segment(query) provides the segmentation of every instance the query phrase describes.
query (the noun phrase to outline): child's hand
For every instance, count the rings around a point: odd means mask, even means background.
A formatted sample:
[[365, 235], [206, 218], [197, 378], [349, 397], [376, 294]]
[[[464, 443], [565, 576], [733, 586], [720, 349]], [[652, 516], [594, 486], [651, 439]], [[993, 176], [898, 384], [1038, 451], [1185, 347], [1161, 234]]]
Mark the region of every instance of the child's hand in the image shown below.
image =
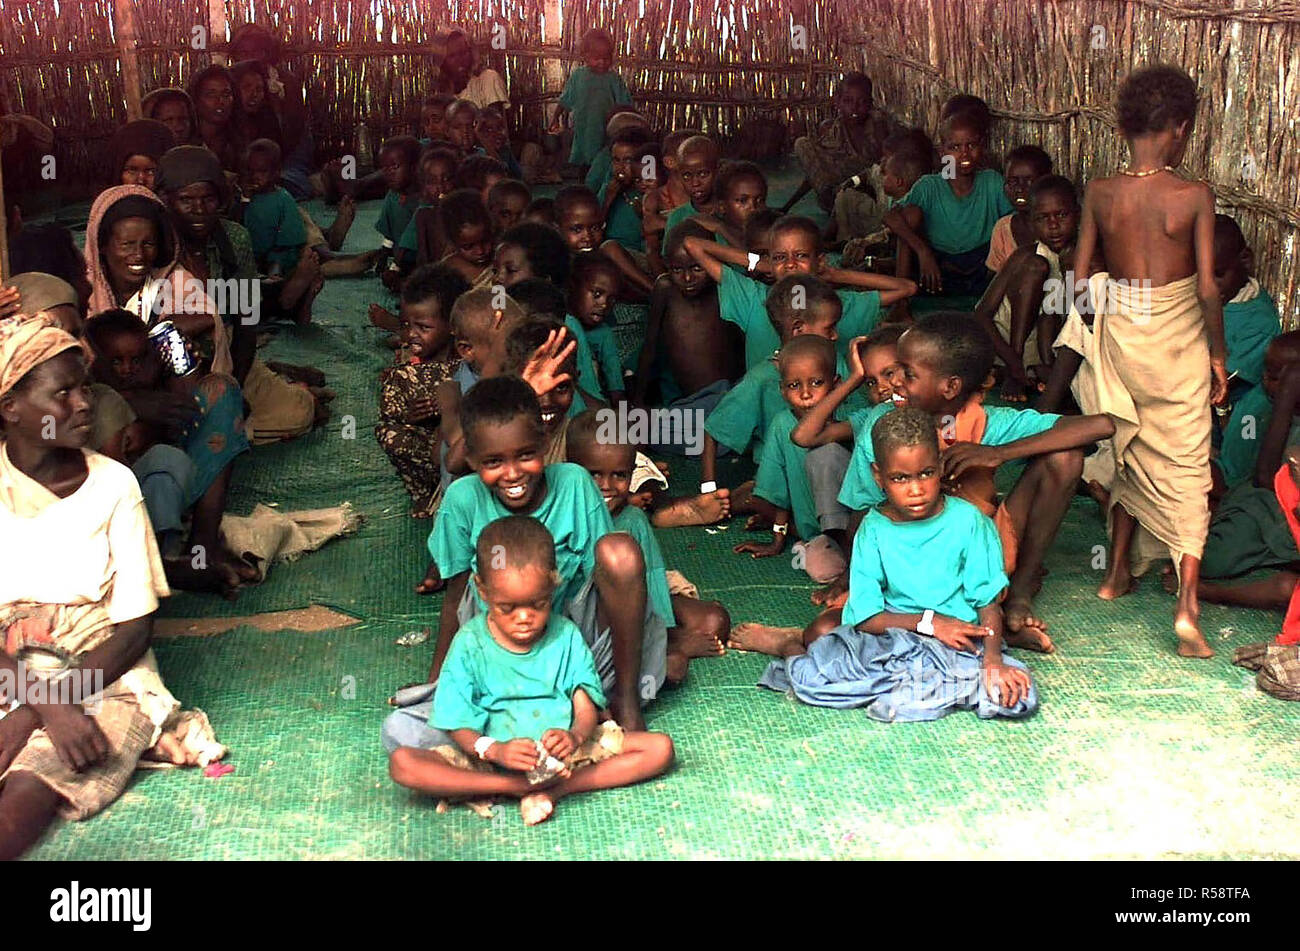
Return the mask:
[[44, 707], [38, 711], [43, 721], [43, 725], [62, 762], [74, 771], [79, 772], [102, 761], [109, 752], [108, 742], [97, 723], [78, 707], [58, 704]]
[[988, 628], [942, 615], [936, 614], [933, 619], [934, 637], [942, 643], [955, 650], [968, 653], [976, 653], [980, 641], [989, 634]]
[[865, 380], [866, 375], [865, 366], [862, 359], [862, 349], [868, 340], [867, 336], [858, 336], [851, 340], [848, 349], [850, 379], [858, 381]]
[[413, 423], [421, 422], [437, 415], [437, 403], [435, 398], [431, 396], [411, 401], [408, 405], [406, 414], [408, 422]]
[[1211, 404], [1217, 406], [1224, 405], [1227, 400], [1229, 386], [1225, 360], [1211, 358], [1212, 377]]
[[972, 469], [985, 468], [997, 468], [1004, 460], [999, 448], [976, 443], [958, 442], [947, 448], [942, 454], [943, 478], [947, 481], [958, 480], [965, 473]]
[[387, 269], [382, 272], [381, 277], [381, 281], [386, 288], [396, 294], [399, 290], [403, 279], [399, 270]]
[[751, 541], [736, 545], [733, 550], [736, 553], [751, 553], [754, 558], [772, 557], [780, 554], [784, 547], [784, 535], [774, 535], [773, 541], [767, 544]]
[[565, 761], [575, 752], [579, 744], [574, 736], [569, 730], [552, 729], [545, 732], [541, 740], [542, 745], [551, 756], [558, 760]]
[[525, 366], [521, 374], [522, 379], [530, 385], [538, 396], [544, 395], [573, 377], [567, 373], [558, 373], [559, 369], [576, 350], [576, 340], [565, 338], [569, 336], [567, 328], [560, 327], [550, 333], [545, 343], [536, 350]]
[[507, 769], [523, 772], [529, 771], [537, 765], [538, 757], [538, 746], [530, 739], [517, 738], [509, 741], [499, 742], [489, 748], [487, 757], [488, 761]]
[[999, 663], [995, 664], [989, 663], [983, 669], [984, 682], [988, 694], [995, 702], [1004, 707], [1014, 707], [1027, 696], [1030, 686], [1030, 677], [1026, 671]]
[[929, 249], [918, 255], [920, 283], [921, 287], [932, 294], [938, 294], [942, 292], [942, 278], [936, 257]]

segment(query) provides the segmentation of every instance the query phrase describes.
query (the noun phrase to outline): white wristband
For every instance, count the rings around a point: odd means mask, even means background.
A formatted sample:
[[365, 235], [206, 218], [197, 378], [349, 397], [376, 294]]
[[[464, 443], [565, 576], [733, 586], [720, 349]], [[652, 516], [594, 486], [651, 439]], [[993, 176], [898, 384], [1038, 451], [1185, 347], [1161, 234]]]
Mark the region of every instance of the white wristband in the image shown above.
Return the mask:
[[747, 270], [751, 272], [755, 271], [761, 259], [761, 255], [754, 252], [749, 252], [747, 256], [748, 265]]
[[487, 736], [482, 736], [474, 743], [474, 751], [479, 758], [485, 760], [487, 751], [498, 742]]
[[711, 493], [717, 490], [717, 485], [716, 481], [712, 480], [700, 483], [699, 490], [701, 494], [706, 494]]
[[785, 536], [788, 531], [788, 523], [784, 523], [780, 524], [775, 524], [771, 527], [774, 534]]
[[934, 628], [933, 621], [935, 613], [932, 609], [928, 609], [923, 612], [921, 619], [918, 623], [916, 628], [917, 632], [925, 635], [934, 636]]

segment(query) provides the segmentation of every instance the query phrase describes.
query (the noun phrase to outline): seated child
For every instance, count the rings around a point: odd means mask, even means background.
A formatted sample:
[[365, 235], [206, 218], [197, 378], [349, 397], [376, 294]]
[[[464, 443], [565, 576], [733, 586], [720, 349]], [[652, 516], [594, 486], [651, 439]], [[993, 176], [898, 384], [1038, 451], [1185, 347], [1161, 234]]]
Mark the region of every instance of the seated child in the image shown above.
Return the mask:
[[1014, 211], [1004, 192], [1001, 174], [984, 166], [986, 134], [978, 115], [960, 111], [944, 121], [941, 131], [942, 171], [921, 177], [899, 204], [885, 215], [885, 225], [899, 237], [899, 251], [895, 273], [902, 278], [918, 272], [921, 288], [930, 294], [981, 295], [992, 277], [985, 264], [994, 225], [1002, 217]]
[[645, 559], [647, 595], [654, 611], [665, 619], [668, 629], [667, 654], [668, 682], [676, 684], [684, 681], [690, 659], [722, 655], [723, 641], [731, 627], [729, 614], [719, 602], [700, 601], [697, 596], [673, 592], [663, 555], [648, 518], [639, 507], [629, 504], [630, 486], [638, 462], [635, 446], [607, 438], [604, 430], [614, 428], [613, 421], [607, 423], [600, 411], [590, 410], [573, 420], [569, 427], [567, 444], [568, 460], [581, 466], [591, 474], [612, 516], [614, 530], [631, 535], [641, 548]]
[[702, 134], [698, 129], [672, 131], [665, 135], [660, 145], [658, 160], [660, 167], [656, 169], [656, 186], [648, 188], [642, 202], [642, 225], [648, 260], [651, 266], [652, 273], [662, 273], [663, 267], [661, 252], [664, 242], [668, 214], [676, 208], [689, 203], [690, 199], [681, 180], [677, 162], [677, 153], [682, 143], [691, 138]]
[[592, 368], [579, 364], [579, 380], [583, 389], [601, 396], [607, 395], [610, 403], [617, 404], [625, 399], [626, 394], [621, 357], [610, 321], [613, 305], [621, 288], [621, 272], [613, 261], [601, 254], [578, 254], [573, 258], [567, 289], [568, 314], [565, 322], [575, 337], [585, 337], [591, 357], [595, 362]]
[[692, 216], [703, 214], [714, 214], [720, 210], [716, 195], [716, 180], [720, 165], [720, 151], [716, 141], [704, 135], [696, 135], [683, 141], [678, 148], [676, 171], [688, 201], [670, 210], [665, 220], [664, 237], [665, 242], [674, 227]]
[[718, 212], [714, 215], [702, 214], [691, 218], [716, 236], [721, 244], [742, 248], [745, 225], [754, 213], [767, 207], [767, 181], [760, 168], [752, 162], [738, 161], [724, 164], [716, 179], [715, 190], [718, 197]]
[[583, 35], [578, 51], [585, 62], [570, 73], [558, 102], [559, 107], [549, 130], [558, 135], [564, 113], [572, 116], [573, 135], [569, 163], [579, 167], [579, 179], [585, 177], [588, 168], [603, 145], [608, 114], [614, 106], [632, 104], [631, 94], [621, 77], [613, 71], [614, 43], [610, 34], [601, 29], [590, 29]]
[[[530, 315], [512, 328], [505, 346], [505, 358], [502, 369], [503, 375], [518, 376], [533, 386], [541, 411], [544, 440], [543, 460], [546, 465], [568, 461], [567, 434], [576, 394], [576, 381], [579, 375], [577, 349], [567, 328], [541, 316]], [[567, 353], [558, 360], [545, 382], [535, 383], [532, 365], [540, 352], [549, 356], [549, 344], [557, 341]], [[528, 312], [528, 304], [521, 302], [521, 306]]]
[[455, 270], [473, 287], [485, 286], [492, 282], [494, 271], [492, 262], [494, 246], [491, 218], [478, 192], [467, 187], [452, 192], [439, 202], [437, 210], [441, 228], [447, 243], [447, 250], [439, 262]]
[[611, 176], [597, 191], [597, 198], [601, 205], [606, 223], [606, 240], [615, 242], [625, 250], [644, 254], [645, 246], [640, 211], [641, 193], [637, 186], [643, 180], [642, 167], [638, 162], [642, 149], [652, 141], [652, 133], [640, 126], [631, 126], [618, 133], [610, 142]]
[[511, 150], [509, 140], [507, 122], [499, 107], [490, 106], [480, 110], [475, 123], [475, 133], [478, 151], [499, 161], [505, 166], [509, 177], [518, 180], [523, 178], [523, 170]]
[[[949, 493], [968, 499], [997, 521], [1011, 582], [1005, 605], [1008, 644], [1049, 653], [1053, 647], [1044, 622], [1034, 615], [1032, 602], [1040, 584], [1043, 559], [1060, 526], [1082, 468], [1082, 447], [1112, 436], [1115, 426], [1107, 415], [1068, 417], [982, 404], [982, 387], [992, 368], [993, 350], [987, 336], [961, 312], [924, 313], [899, 339], [897, 357], [901, 373], [894, 376], [892, 400], [850, 416], [856, 443], [838, 500], [854, 512], [864, 512], [884, 499], [881, 488], [869, 474], [874, 458], [869, 433], [876, 420], [904, 404], [928, 412], [940, 422], [945, 488]], [[849, 378], [806, 414], [791, 436], [796, 444], [813, 448], [830, 437], [822, 432], [835, 410], [857, 385]], [[999, 506], [993, 479], [997, 466], [1016, 459], [1030, 460], [1015, 486]], [[813, 624], [829, 630], [840, 622], [829, 612]]]
[[723, 264], [747, 266], [750, 274], [765, 273], [779, 278], [792, 274], [808, 274], [844, 288], [837, 292], [842, 305], [841, 354], [846, 350], [848, 340], [868, 333], [879, 320], [880, 308], [914, 295], [917, 285], [907, 279], [825, 266], [817, 224], [801, 216], [785, 216], [770, 228], [770, 257], [765, 262], [757, 252], [727, 247], [697, 238], [685, 238], [685, 248], [717, 284], [721, 318], [739, 325], [745, 335], [745, 363], [749, 369], [770, 358], [781, 342], [761, 307], [768, 291], [763, 282]]
[[488, 191], [486, 203], [492, 221], [494, 233], [502, 235], [511, 228], [523, 221], [525, 213], [531, 199], [531, 191], [525, 183], [517, 179], [504, 179], [494, 184]]
[[[421, 185], [417, 172], [421, 149], [415, 137], [400, 135], [385, 141], [378, 156], [379, 169], [383, 176], [387, 189], [375, 227], [382, 237], [382, 249], [391, 255], [415, 213], [421, 197]], [[386, 270], [380, 275], [386, 288], [394, 292], [399, 288], [402, 277], [397, 260], [390, 260]]]
[[804, 181], [781, 209], [785, 214], [810, 190], [815, 190], [818, 202], [824, 211], [831, 211], [835, 188], [850, 176], [864, 172], [881, 160], [883, 143], [897, 125], [886, 114], [873, 108], [873, 81], [863, 73], [851, 72], [838, 83], [834, 97], [837, 115], [819, 126], [817, 136], [804, 136], [795, 141], [794, 152], [804, 171]]
[[575, 343], [574, 363], [575, 375], [571, 405], [566, 406], [567, 417], [572, 418], [590, 407], [605, 406], [606, 402], [600, 386], [595, 362], [587, 338], [579, 322], [568, 314], [568, 301], [564, 291], [549, 281], [538, 278], [528, 278], [509, 285], [509, 291], [527, 316], [547, 322], [554, 328], [564, 326], [568, 331], [568, 339]]
[[1005, 169], [1004, 191], [1014, 210], [1011, 214], [999, 219], [993, 228], [989, 251], [985, 262], [988, 269], [997, 274], [1017, 248], [1033, 244], [1035, 240], [1030, 213], [1030, 192], [1036, 181], [1053, 174], [1053, 159], [1037, 145], [1022, 145], [1008, 153]]
[[[665, 734], [623, 730], [611, 721], [600, 722], [599, 711], [606, 706], [606, 690], [589, 647], [575, 623], [553, 608], [553, 596], [560, 586], [555, 540], [537, 518], [513, 514], [492, 520], [481, 529], [475, 542], [474, 586], [486, 608], [462, 624], [446, 656], [430, 716], [435, 745], [430, 749], [405, 746], [390, 751], [390, 776], [400, 785], [439, 797], [517, 796], [525, 825], [536, 825], [551, 816], [557, 801], [568, 794], [637, 783], [666, 772], [675, 756], [671, 739]], [[564, 764], [550, 779], [532, 783], [529, 776], [550, 757]]]
[[857, 175], [845, 183], [836, 194], [832, 218], [828, 228], [827, 241], [839, 240], [845, 244], [841, 265], [847, 267], [858, 264], [866, 254], [866, 248], [889, 239], [889, 233], [884, 228], [884, 215], [902, 199], [920, 177], [933, 171], [935, 146], [921, 129], [905, 129], [890, 135], [883, 143], [880, 165], [874, 167], [865, 175]]
[[477, 146], [477, 138], [475, 130], [479, 110], [474, 103], [466, 99], [456, 99], [447, 107], [446, 120], [446, 139], [458, 153], [459, 158], [463, 159], [470, 155]]
[[397, 243], [395, 257], [400, 271], [406, 276], [418, 263], [432, 263], [445, 254], [446, 239], [442, 232], [437, 209], [440, 202], [453, 191], [458, 163], [455, 153], [446, 147], [432, 147], [422, 151], [418, 164], [418, 175], [420, 186], [420, 203]]
[[1229, 381], [1229, 401], [1233, 402], [1262, 381], [1265, 353], [1271, 341], [1281, 333], [1280, 319], [1274, 301], [1253, 276], [1254, 254], [1236, 222], [1228, 215], [1215, 215], [1214, 246], [1214, 273], [1223, 307]]
[[[666, 671], [666, 629], [647, 604], [644, 555], [631, 536], [615, 532], [601, 494], [586, 471], [570, 463], [543, 465], [544, 436], [539, 405], [532, 387], [518, 378], [501, 376], [483, 379], [466, 394], [460, 408], [460, 421], [474, 477], [455, 480], [446, 491], [429, 540], [429, 552], [448, 581], [428, 683], [436, 684], [455, 631], [483, 610], [483, 602], [468, 585], [480, 533], [487, 524], [506, 515], [531, 515], [547, 527], [555, 540], [560, 581], [550, 599], [551, 606], [577, 623], [594, 656], [611, 712], [624, 729], [635, 730], [644, 726], [640, 705], [653, 699], [664, 682]], [[385, 744], [389, 751], [400, 745], [428, 748], [439, 745], [427, 724], [429, 702], [398, 710], [384, 725]]]
[[397, 363], [380, 371], [379, 421], [375, 428], [375, 437], [395, 467], [411, 498], [413, 518], [431, 518], [435, 513], [443, 491], [440, 454], [440, 412], [438, 394], [440, 384], [453, 379], [460, 362], [453, 343], [450, 315], [457, 298], [471, 288], [457, 271], [442, 265], [422, 265], [408, 277], [402, 288], [400, 317], [405, 345]]
[[[201, 754], [170, 735], [180, 706], [161, 681], [149, 644], [158, 599], [170, 593], [136, 478], [123, 466], [84, 448], [92, 432], [87, 371], [79, 342], [46, 318], [21, 315], [0, 322], [0, 534], [6, 542], [0, 549], [0, 668], [8, 685], [1, 696], [3, 747], [0, 751], [0, 861], [18, 858], [40, 839], [57, 814], [80, 821], [114, 803], [126, 788], [139, 761], [147, 755], [178, 765], [195, 764]], [[77, 677], [84, 693], [44, 686], [67, 660], [84, 671], [102, 673], [102, 693], [95, 694], [89, 677]], [[205, 764], [225, 754], [213, 739], [214, 749], [202, 757]], [[33, 703], [38, 689], [52, 702]]]
[[596, 250], [600, 246], [604, 231], [604, 222], [601, 205], [594, 192], [584, 186], [570, 185], [560, 189], [554, 198], [554, 210], [557, 226], [569, 249], [571, 254]]
[[[789, 435], [808, 409], [824, 398], [838, 381], [835, 345], [822, 335], [806, 334], [793, 337], [777, 354], [781, 394], [787, 405], [770, 422], [764, 439], [752, 493], [752, 506], [773, 527], [770, 543], [744, 542], [734, 547], [736, 553], [750, 553], [754, 558], [771, 557], [784, 552], [793, 514], [795, 533], [801, 541], [800, 556], [795, 563], [804, 567], [813, 581], [823, 585], [840, 577], [846, 566], [848, 509], [832, 498], [827, 509], [817, 505], [807, 468], [809, 450], [792, 443]], [[831, 487], [841, 484], [849, 462], [849, 453], [836, 443], [839, 457], [834, 472], [825, 474], [824, 482]]]
[[455, 100], [452, 96], [445, 94], [437, 94], [427, 97], [421, 107], [420, 124], [423, 138], [418, 141], [422, 148], [428, 148], [432, 143], [447, 141], [446, 113], [448, 108]]
[[612, 161], [609, 144], [623, 132], [630, 128], [637, 128], [653, 136], [648, 120], [630, 106], [620, 106], [610, 111], [605, 127], [604, 139], [606, 143], [594, 157], [582, 182], [589, 188], [598, 193], [612, 175]]
[[532, 278], [547, 281], [561, 288], [567, 284], [570, 265], [570, 252], [563, 238], [554, 226], [531, 221], [525, 221], [500, 234], [494, 257], [494, 281], [508, 289], [520, 282]]
[[555, 214], [554, 205], [554, 199], [550, 197], [538, 197], [531, 200], [525, 212], [524, 221], [543, 224], [558, 229], [558, 221]]
[[976, 306], [974, 318], [988, 334], [996, 354], [1006, 368], [1001, 394], [1009, 402], [1025, 402], [1027, 387], [1042, 388], [1049, 375], [1056, 340], [1067, 311], [1066, 294], [1073, 298], [1073, 290], [1065, 286], [1065, 275], [1076, 271], [1073, 255], [1081, 215], [1074, 184], [1061, 176], [1049, 175], [1037, 180], [1031, 188], [1028, 216], [1034, 241], [1013, 249]]
[[871, 425], [872, 473], [882, 501], [867, 514], [855, 536], [849, 592], [840, 625], [826, 633], [750, 645], [781, 658], [769, 665], [759, 685], [783, 692], [792, 691], [803, 703], [845, 709], [862, 707], [871, 718], [886, 722], [935, 720], [956, 709], [974, 710], [980, 718], [1030, 716], [1038, 707], [1038, 696], [1025, 665], [1003, 653], [1003, 616], [998, 600], [1007, 587], [999, 538], [993, 523], [973, 505], [941, 492], [942, 465], [934, 418], [911, 406], [882, 415]]
[[307, 234], [297, 204], [287, 190], [277, 184], [280, 178], [281, 154], [280, 146], [270, 139], [258, 139], [249, 144], [243, 152], [241, 165], [242, 223], [249, 233], [258, 270], [266, 276], [263, 289], [270, 317], [290, 317], [300, 325], [310, 323], [312, 304], [323, 283], [318, 255], [307, 244]]
[[509, 170], [501, 161], [481, 153], [474, 153], [462, 160], [458, 167], [455, 180], [457, 189], [472, 189], [479, 193], [481, 200], [486, 204], [488, 193], [492, 186], [509, 177]]

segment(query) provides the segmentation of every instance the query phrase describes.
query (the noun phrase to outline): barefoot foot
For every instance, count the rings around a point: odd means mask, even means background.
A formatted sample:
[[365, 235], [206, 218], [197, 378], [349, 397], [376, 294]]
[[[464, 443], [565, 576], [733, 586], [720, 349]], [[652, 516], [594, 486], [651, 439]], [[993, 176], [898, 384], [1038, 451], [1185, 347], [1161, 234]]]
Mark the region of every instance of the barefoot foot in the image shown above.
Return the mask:
[[1032, 603], [1028, 598], [1013, 597], [1008, 598], [1004, 605], [1004, 641], [1010, 646], [1046, 653], [1054, 652], [1053, 642], [1046, 632], [1047, 624], [1033, 614]]
[[794, 627], [774, 627], [751, 622], [745, 622], [734, 627], [726, 646], [733, 649], [758, 652], [775, 656], [783, 656], [782, 649], [802, 639], [802, 630]]
[[1127, 570], [1121, 572], [1113, 570], [1107, 574], [1097, 592], [1097, 597], [1103, 600], [1115, 600], [1130, 593], [1136, 586], [1133, 578]]
[[1213, 656], [1214, 652], [1204, 637], [1199, 627], [1198, 618], [1195, 613], [1185, 610], [1180, 610], [1175, 613], [1174, 629], [1178, 639], [1178, 654], [1185, 657], [1198, 658], [1208, 658]]
[[730, 490], [724, 488], [708, 493], [685, 498], [671, 500], [653, 513], [651, 522], [657, 527], [663, 528], [710, 525], [730, 516]]
[[666, 676], [665, 687], [676, 687], [681, 685], [686, 679], [689, 666], [689, 660], [686, 655], [675, 651], [670, 648], [667, 654]]
[[678, 626], [671, 629], [668, 640], [669, 653], [676, 652], [688, 659], [720, 656], [725, 653], [725, 647], [717, 638], [706, 632]]

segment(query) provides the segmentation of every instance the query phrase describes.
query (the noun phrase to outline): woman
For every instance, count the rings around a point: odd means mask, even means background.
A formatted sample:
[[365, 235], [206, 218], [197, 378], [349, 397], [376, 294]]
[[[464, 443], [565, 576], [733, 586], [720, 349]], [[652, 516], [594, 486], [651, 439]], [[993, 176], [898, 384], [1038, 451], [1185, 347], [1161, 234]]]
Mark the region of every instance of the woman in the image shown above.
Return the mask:
[[198, 140], [217, 156], [223, 169], [237, 172], [239, 155], [232, 122], [234, 111], [234, 85], [229, 72], [222, 66], [212, 65], [197, 73], [188, 87], [189, 95], [194, 104], [197, 117], [196, 131]]
[[493, 69], [487, 68], [479, 61], [469, 36], [464, 30], [454, 28], [436, 34], [431, 44], [439, 72], [436, 83], [436, 91], [471, 101], [480, 109], [496, 105], [504, 111], [510, 107], [508, 91], [501, 75]]
[[170, 128], [162, 123], [152, 119], [142, 119], [127, 123], [114, 134], [111, 144], [113, 155], [112, 175], [110, 184], [140, 185], [153, 190], [158, 163], [164, 153], [177, 144]]
[[197, 135], [198, 121], [193, 102], [187, 92], [177, 88], [161, 88], [148, 93], [142, 100], [142, 113], [145, 118], [155, 120], [163, 124], [171, 131], [175, 145], [190, 144], [202, 144]]

